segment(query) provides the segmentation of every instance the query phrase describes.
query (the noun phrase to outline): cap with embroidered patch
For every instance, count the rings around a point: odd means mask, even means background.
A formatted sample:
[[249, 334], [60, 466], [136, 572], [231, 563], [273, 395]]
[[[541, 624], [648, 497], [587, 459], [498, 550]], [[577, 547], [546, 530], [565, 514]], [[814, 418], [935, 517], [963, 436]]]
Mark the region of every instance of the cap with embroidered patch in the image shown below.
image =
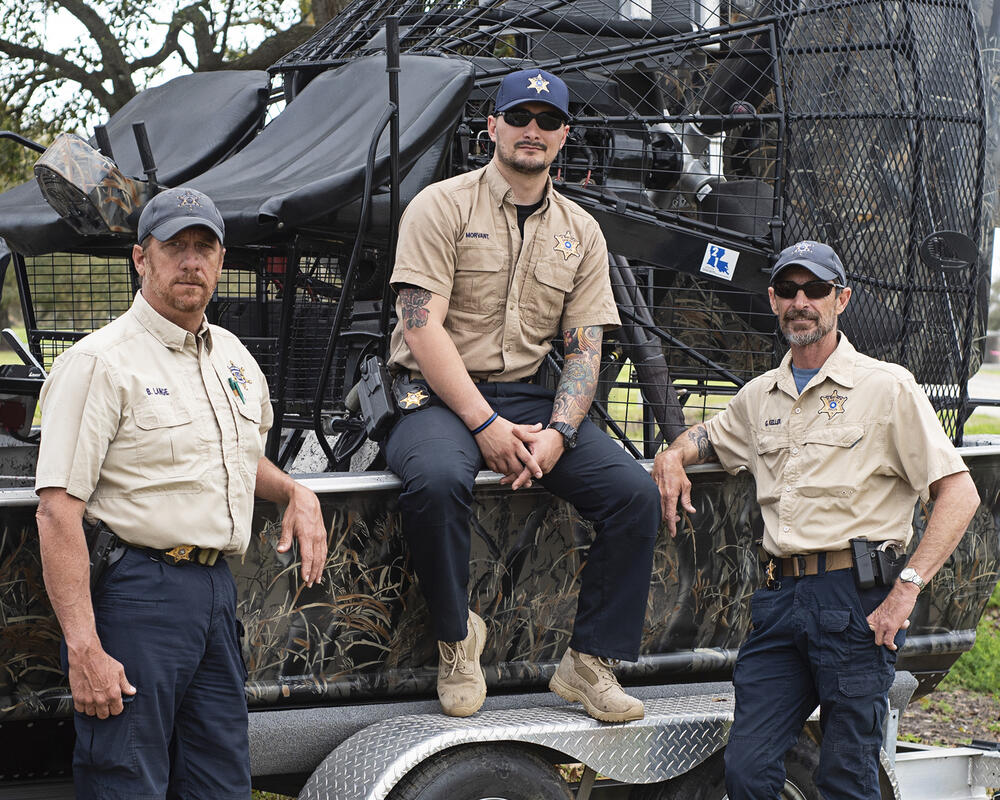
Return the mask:
[[840, 259], [832, 247], [820, 242], [809, 240], [804, 240], [788, 247], [781, 251], [771, 271], [770, 282], [773, 283], [781, 271], [790, 266], [799, 266], [813, 273], [818, 279], [826, 281], [835, 281], [843, 285], [847, 283], [846, 272]]
[[546, 103], [562, 113], [564, 117], [569, 118], [569, 93], [565, 82], [549, 72], [535, 68], [510, 73], [502, 79], [496, 98], [495, 112], [499, 113], [522, 103], [531, 102]]
[[140, 244], [150, 235], [161, 241], [166, 241], [184, 229], [195, 226], [203, 226], [209, 228], [222, 244], [225, 230], [223, 218], [211, 198], [198, 190], [184, 187], [178, 187], [164, 190], [152, 198], [143, 209], [139, 219], [137, 233]]

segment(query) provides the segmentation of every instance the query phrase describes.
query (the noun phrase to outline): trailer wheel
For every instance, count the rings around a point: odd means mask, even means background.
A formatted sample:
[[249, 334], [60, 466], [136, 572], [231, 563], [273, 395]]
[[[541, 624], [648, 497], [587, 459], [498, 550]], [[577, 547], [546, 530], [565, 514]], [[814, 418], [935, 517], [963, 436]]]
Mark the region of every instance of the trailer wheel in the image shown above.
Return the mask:
[[561, 777], [555, 767], [525, 748], [505, 743], [492, 744], [478, 744], [451, 749], [420, 764], [405, 776], [389, 795], [390, 800], [571, 800], [572, 796], [567, 783]]
[[[724, 751], [719, 751], [696, 767], [672, 780], [662, 783], [634, 787], [629, 800], [727, 800], [725, 782]], [[818, 764], [819, 747], [804, 733], [785, 759], [786, 779], [778, 800], [822, 800], [813, 780], [813, 772]]]

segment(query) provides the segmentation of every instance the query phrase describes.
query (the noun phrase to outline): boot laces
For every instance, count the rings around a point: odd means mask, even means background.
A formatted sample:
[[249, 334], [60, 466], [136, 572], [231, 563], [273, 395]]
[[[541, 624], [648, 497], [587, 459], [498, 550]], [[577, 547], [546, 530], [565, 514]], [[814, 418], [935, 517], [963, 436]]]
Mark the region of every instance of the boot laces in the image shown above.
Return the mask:
[[449, 642], [440, 642], [440, 658], [443, 659], [445, 666], [449, 668], [448, 677], [451, 677], [467, 659], [464, 651], [463, 642], [447, 643]]

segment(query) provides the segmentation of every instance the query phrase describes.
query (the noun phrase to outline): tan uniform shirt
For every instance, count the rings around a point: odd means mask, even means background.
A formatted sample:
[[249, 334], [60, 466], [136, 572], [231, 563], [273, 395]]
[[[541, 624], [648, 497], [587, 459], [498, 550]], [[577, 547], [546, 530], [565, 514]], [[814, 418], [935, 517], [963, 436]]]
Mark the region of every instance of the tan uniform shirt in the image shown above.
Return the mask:
[[[543, 205], [525, 221], [523, 243], [509, 186], [492, 161], [487, 167], [434, 184], [421, 191], [408, 206], [401, 222], [392, 285], [408, 284], [425, 289], [450, 300], [444, 324], [473, 379], [512, 381], [533, 375], [551, 348], [550, 340], [562, 331], [585, 326], [618, 326], [619, 320], [610, 285], [607, 247], [597, 222], [576, 204], [556, 193], [549, 180]], [[397, 325], [392, 336], [389, 365], [417, 372], [419, 368], [402, 335], [402, 325]]]
[[57, 358], [41, 392], [42, 429], [35, 488], [60, 487], [87, 504], [87, 517], [102, 519], [115, 533], [132, 544], [160, 549], [189, 544], [242, 553], [249, 542], [257, 464], [263, 452], [263, 439], [273, 420], [266, 382], [256, 362], [233, 334], [204, 322], [197, 336], [171, 323], [152, 309], [139, 292], [131, 308], [117, 320], [81, 340]]
[[765, 526], [764, 548], [776, 556], [848, 548], [850, 539], [862, 535], [873, 541], [897, 540], [906, 543], [911, 539], [913, 510], [917, 497], [928, 500], [930, 484], [942, 477], [968, 469], [945, 434], [928, 399], [907, 370], [895, 364], [875, 360], [857, 352], [842, 333], [837, 348], [799, 395], [793, 381], [790, 352], [778, 368], [763, 374], [743, 387], [723, 412], [706, 423], [709, 437], [724, 468], [732, 473], [746, 467], [754, 476]]

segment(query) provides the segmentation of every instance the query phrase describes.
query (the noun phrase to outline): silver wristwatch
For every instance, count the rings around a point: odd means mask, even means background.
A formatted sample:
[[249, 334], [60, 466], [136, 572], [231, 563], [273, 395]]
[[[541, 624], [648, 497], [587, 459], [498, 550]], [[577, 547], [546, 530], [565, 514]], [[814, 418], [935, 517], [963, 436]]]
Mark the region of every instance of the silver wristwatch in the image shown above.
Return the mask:
[[918, 590], [923, 589], [926, 585], [926, 583], [922, 577], [911, 567], [905, 567], [900, 573], [898, 577], [900, 581], [911, 583], [917, 586]]

